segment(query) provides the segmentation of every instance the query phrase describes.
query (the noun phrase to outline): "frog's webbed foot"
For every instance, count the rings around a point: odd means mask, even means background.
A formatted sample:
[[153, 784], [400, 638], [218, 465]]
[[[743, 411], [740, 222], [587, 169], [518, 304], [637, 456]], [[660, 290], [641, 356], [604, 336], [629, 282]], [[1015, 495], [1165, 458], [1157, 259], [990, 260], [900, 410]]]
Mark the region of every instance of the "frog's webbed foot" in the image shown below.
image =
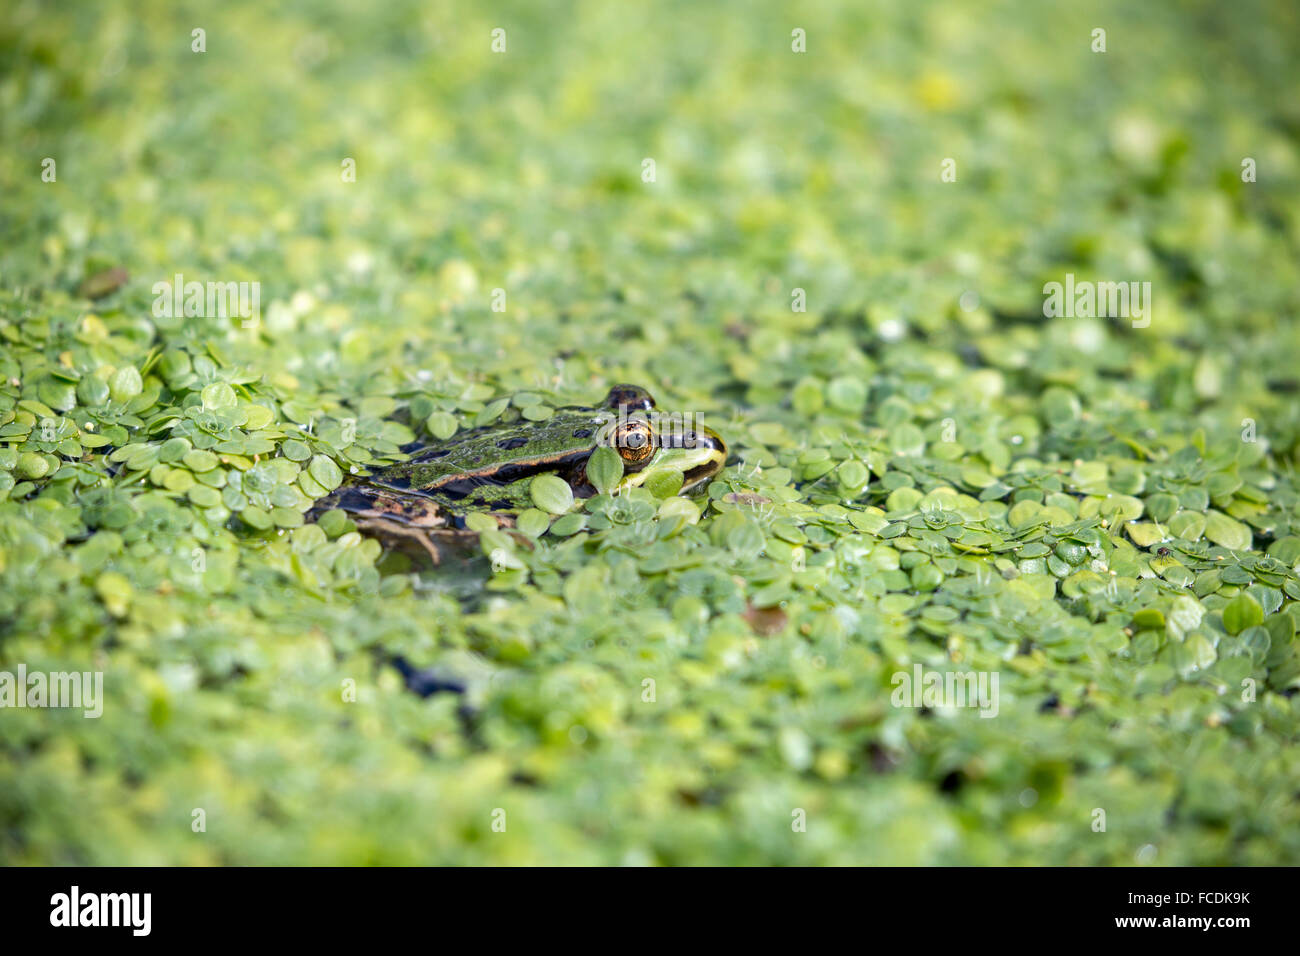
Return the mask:
[[358, 515], [354, 519], [358, 529], [375, 537], [388, 547], [395, 548], [402, 542], [413, 542], [430, 557], [434, 565], [441, 564], [441, 556], [438, 548], [431, 538], [431, 532], [425, 529], [414, 527], [383, 517], [370, 517]]
[[[341, 509], [352, 518], [358, 530], [380, 540], [388, 549], [427, 554], [435, 565], [441, 564], [444, 555], [471, 551], [479, 538], [477, 532], [457, 526], [460, 522], [437, 502], [419, 495], [375, 486], [345, 485], [315, 503], [308, 516], [314, 521], [331, 509]], [[515, 530], [515, 515], [506, 513], [491, 513], [499, 528], [529, 550], [534, 546], [532, 540]]]
[[344, 485], [316, 503], [309, 514], [314, 520], [327, 510], [339, 509], [351, 516], [359, 530], [372, 535], [391, 547], [414, 543], [437, 564], [441, 563], [441, 555], [433, 536], [446, 533], [451, 521], [435, 501], [413, 494], [400, 492], [373, 486]]

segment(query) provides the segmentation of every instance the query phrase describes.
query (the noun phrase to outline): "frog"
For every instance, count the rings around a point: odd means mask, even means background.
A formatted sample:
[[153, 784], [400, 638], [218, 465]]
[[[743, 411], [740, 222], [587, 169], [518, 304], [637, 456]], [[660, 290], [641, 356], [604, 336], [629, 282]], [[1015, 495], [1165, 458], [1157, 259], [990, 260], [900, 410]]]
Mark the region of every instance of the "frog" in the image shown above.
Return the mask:
[[465, 522], [470, 514], [488, 515], [501, 530], [511, 531], [520, 512], [536, 507], [529, 490], [534, 479], [543, 474], [558, 476], [568, 484], [576, 500], [588, 498], [598, 493], [586, 474], [587, 461], [599, 446], [613, 447], [623, 462], [623, 475], [609, 494], [621, 494], [669, 471], [681, 472], [683, 479], [678, 494], [690, 494], [702, 489], [725, 465], [728, 451], [722, 436], [690, 416], [660, 416], [651, 392], [638, 385], [616, 384], [597, 406], [560, 406], [548, 420], [495, 423], [459, 432], [450, 438], [404, 446], [405, 460], [350, 479], [313, 506], [312, 518], [332, 509], [345, 511], [360, 531], [375, 537], [391, 549], [408, 550], [412, 542], [439, 564], [446, 549], [478, 538]]

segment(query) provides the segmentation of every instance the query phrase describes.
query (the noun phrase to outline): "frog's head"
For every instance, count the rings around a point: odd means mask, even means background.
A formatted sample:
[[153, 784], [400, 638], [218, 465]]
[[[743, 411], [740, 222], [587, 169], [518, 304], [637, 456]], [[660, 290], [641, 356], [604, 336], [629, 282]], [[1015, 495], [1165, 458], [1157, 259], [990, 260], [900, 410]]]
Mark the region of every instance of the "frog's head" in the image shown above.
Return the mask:
[[683, 475], [682, 491], [687, 491], [707, 481], [720, 471], [725, 464], [727, 453], [725, 443], [717, 433], [695, 420], [694, 416], [667, 415], [650, 418], [634, 417], [617, 421], [610, 434], [611, 443], [623, 460], [625, 473], [620, 488], [641, 486], [654, 475], [675, 471]]
[[682, 491], [687, 491], [707, 481], [723, 468], [727, 455], [725, 443], [717, 433], [699, 423], [696, 415], [668, 414], [657, 412], [655, 399], [645, 388], [631, 384], [617, 384], [610, 389], [602, 405], [611, 412], [597, 437], [597, 443], [607, 443], [617, 450], [624, 463], [624, 476], [619, 488], [638, 487], [657, 474], [675, 471], [683, 475]]

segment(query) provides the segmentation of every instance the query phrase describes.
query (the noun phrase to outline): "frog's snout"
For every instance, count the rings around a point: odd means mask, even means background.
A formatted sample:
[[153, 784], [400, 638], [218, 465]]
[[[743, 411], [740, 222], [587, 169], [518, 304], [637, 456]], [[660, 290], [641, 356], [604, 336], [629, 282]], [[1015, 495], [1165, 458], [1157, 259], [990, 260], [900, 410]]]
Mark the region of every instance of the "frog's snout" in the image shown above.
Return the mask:
[[707, 449], [717, 453], [725, 461], [727, 451], [725, 443], [721, 436], [716, 432], [704, 425], [698, 423], [693, 430], [694, 446], [698, 449]]
[[727, 458], [727, 447], [721, 435], [704, 425], [696, 423], [694, 427], [682, 434], [682, 447], [695, 449], [695, 458], [698, 463], [685, 472], [685, 487], [696, 485], [711, 478], [723, 469]]

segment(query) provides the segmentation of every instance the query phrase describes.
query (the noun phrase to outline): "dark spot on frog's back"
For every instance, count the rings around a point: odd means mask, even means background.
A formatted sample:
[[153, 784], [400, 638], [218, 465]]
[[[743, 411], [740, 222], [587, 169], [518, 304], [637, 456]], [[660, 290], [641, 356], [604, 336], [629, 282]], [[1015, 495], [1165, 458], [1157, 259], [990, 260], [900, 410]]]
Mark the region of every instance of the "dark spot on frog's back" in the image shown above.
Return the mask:
[[577, 428], [572, 433], [572, 437], [582, 439], [589, 438], [594, 434], [594, 430], [590, 428]]
[[529, 440], [525, 437], [520, 436], [501, 440], [497, 442], [497, 447], [506, 450], [512, 450], [524, 446]]

